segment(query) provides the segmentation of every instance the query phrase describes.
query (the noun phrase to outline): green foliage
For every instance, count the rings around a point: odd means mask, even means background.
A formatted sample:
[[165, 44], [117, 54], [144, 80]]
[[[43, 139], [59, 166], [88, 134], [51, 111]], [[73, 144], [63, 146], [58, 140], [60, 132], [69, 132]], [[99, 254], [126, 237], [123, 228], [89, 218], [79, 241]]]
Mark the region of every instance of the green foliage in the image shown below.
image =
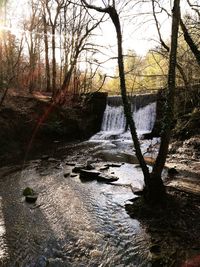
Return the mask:
[[[159, 52], [148, 52], [145, 57], [141, 57], [136, 54], [133, 50], [128, 50], [127, 54], [124, 58], [125, 75], [126, 81], [127, 92], [132, 93], [135, 91], [155, 89], [163, 87], [166, 85], [167, 69], [168, 64], [166, 58], [162, 56]], [[113, 78], [108, 81], [106, 85], [107, 91], [112, 94], [120, 93], [119, 82], [119, 78]], [[118, 70], [117, 67], [115, 71], [115, 77], [119, 77]]]
[[143, 76], [144, 75], [142, 82], [143, 87], [150, 89], [150, 88], [153, 89], [164, 87], [166, 84], [167, 78], [168, 64], [167, 59], [162, 56], [159, 52], [155, 51], [149, 51], [145, 57], [144, 66]]
[[0, 0], [0, 8], [6, 4], [7, 0]]

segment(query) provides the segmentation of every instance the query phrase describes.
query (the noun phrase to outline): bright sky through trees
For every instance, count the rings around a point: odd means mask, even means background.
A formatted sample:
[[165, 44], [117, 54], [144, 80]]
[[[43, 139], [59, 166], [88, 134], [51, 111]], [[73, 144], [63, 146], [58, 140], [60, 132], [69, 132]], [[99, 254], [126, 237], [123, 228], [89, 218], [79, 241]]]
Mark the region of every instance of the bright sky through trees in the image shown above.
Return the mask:
[[[132, 1], [119, 1], [119, 7], [123, 30], [123, 42], [124, 54], [130, 49], [135, 51], [139, 55], [143, 56], [152, 48], [159, 45], [157, 32], [154, 19], [152, 15], [152, 8], [151, 1], [138, 1], [134, 0]], [[101, 62], [107, 61], [104, 65], [103, 71], [113, 74], [116, 64], [116, 59], [112, 60], [107, 60], [110, 58], [116, 57], [116, 35], [115, 30], [110, 20], [107, 19], [96, 32], [93, 38], [93, 42], [96, 42], [103, 53], [94, 55]], [[29, 0], [14, 0], [9, 2], [8, 8], [9, 10], [9, 17], [7, 17], [7, 25], [1, 25], [2, 29], [10, 30], [14, 35], [21, 35], [24, 29], [20, 29], [20, 21], [26, 18], [28, 19], [30, 15], [30, 10], [28, 9], [26, 4]], [[171, 20], [165, 11], [157, 14], [160, 24], [160, 28], [163, 39], [166, 40], [170, 38]], [[165, 8], [167, 12], [171, 13], [171, 1], [162, 0], [160, 1], [161, 5], [166, 2]], [[181, 0], [181, 9], [183, 15], [187, 9], [187, 4], [185, 0]], [[103, 1], [92, 1], [97, 3], [95, 5], [103, 5]], [[95, 11], [91, 11], [93, 16], [98, 16]], [[125, 2], [129, 3], [125, 6]]]

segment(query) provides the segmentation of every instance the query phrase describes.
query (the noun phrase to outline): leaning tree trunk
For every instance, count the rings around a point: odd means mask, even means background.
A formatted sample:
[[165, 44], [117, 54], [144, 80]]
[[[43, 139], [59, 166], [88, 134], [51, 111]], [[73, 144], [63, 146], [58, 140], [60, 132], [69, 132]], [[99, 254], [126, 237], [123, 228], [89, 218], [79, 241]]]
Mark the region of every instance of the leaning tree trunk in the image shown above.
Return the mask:
[[120, 86], [125, 115], [127, 122], [130, 128], [131, 133], [135, 148], [136, 152], [136, 155], [138, 159], [144, 175], [145, 184], [148, 184], [150, 179], [149, 180], [150, 176], [149, 170], [146, 164], [140, 148], [140, 144], [137, 135], [135, 124], [133, 119], [132, 116], [131, 106], [129, 102], [127, 97], [126, 88], [125, 75], [123, 58], [122, 43], [121, 25], [120, 24], [119, 17], [115, 9], [115, 8], [110, 7], [109, 10], [109, 14], [112, 20], [116, 30], [117, 35], [118, 53], [118, 64], [120, 80]]
[[144, 198], [148, 204], [159, 204], [165, 200], [166, 193], [164, 185], [161, 176], [156, 173], [150, 173], [143, 156], [140, 148], [140, 144], [137, 135], [135, 124], [133, 119], [130, 105], [127, 98], [126, 89], [125, 77], [122, 48], [122, 41], [121, 28], [120, 24], [119, 17], [115, 9], [111, 9], [113, 10], [109, 13], [114, 24], [117, 33], [118, 51], [118, 63], [120, 80], [120, 84], [122, 99], [124, 107], [124, 111], [131, 133], [136, 153], [138, 159], [143, 172], [145, 185], [144, 192]]
[[[146, 191], [145, 189], [144, 192], [148, 192], [148, 199], [146, 198], [144, 199], [148, 200], [148, 203], [153, 203], [157, 202], [159, 203], [161, 199], [164, 199], [165, 195], [165, 189], [161, 177], [157, 176], [152, 176], [142, 154], [138, 138], [134, 121], [132, 117], [131, 107], [127, 97], [126, 88], [125, 76], [123, 56], [122, 45], [122, 37], [120, 21], [119, 16], [114, 6], [109, 6], [105, 8], [98, 8], [92, 5], [86, 4], [88, 3], [84, 0], [81, 1], [89, 8], [95, 9], [100, 12], [108, 13], [115, 27], [116, 32], [117, 36], [118, 54], [118, 63], [120, 82], [120, 86], [125, 115], [128, 125], [129, 125], [137, 157], [143, 173]], [[153, 191], [147, 191], [156, 185], [157, 190], [159, 193], [157, 198], [155, 200]]]
[[163, 127], [161, 135], [161, 142], [159, 152], [150, 177], [154, 178], [153, 180], [157, 181], [155, 185], [150, 183], [150, 185], [147, 189], [147, 198], [149, 194], [157, 198], [158, 191], [157, 188], [158, 186], [160, 189], [160, 181], [162, 172], [166, 161], [170, 139], [171, 131], [173, 123], [174, 115], [174, 106], [175, 88], [176, 72], [177, 52], [178, 32], [180, 17], [180, 0], [174, 0], [174, 5], [172, 17], [172, 22], [171, 43], [170, 58], [169, 62], [168, 79], [168, 97], [167, 97], [165, 113], [163, 121]]
[[168, 78], [168, 90], [169, 90], [167, 106], [164, 123], [165, 123], [165, 128], [162, 135], [160, 148], [158, 156], [154, 167], [152, 173], [150, 173], [143, 156], [140, 148], [140, 144], [137, 135], [135, 124], [133, 119], [130, 105], [127, 98], [124, 67], [122, 47], [122, 40], [121, 27], [119, 17], [114, 5], [103, 8], [88, 4], [85, 0], [81, 0], [87, 8], [94, 9], [99, 12], [107, 13], [111, 18], [116, 30], [117, 35], [118, 53], [118, 62], [120, 81], [120, 86], [125, 116], [129, 125], [132, 137], [136, 152], [136, 155], [139, 161], [144, 177], [145, 187], [144, 191], [145, 195], [145, 200], [150, 204], [160, 204], [165, 198], [166, 194], [161, 175], [167, 156], [170, 137], [172, 121], [173, 121], [173, 110], [174, 100], [175, 80], [176, 57], [177, 49], [177, 40], [179, 23], [180, 15], [180, 7], [179, 9], [180, 0], [174, 0], [174, 6], [172, 20], [172, 35], [170, 57], [169, 69]]

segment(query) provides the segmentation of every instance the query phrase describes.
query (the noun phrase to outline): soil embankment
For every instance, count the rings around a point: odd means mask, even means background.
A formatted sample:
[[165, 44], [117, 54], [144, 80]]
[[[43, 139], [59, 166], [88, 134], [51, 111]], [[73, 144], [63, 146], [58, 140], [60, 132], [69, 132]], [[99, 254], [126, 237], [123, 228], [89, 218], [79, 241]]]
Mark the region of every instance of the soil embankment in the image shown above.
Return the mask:
[[69, 142], [79, 140], [83, 140], [88, 138], [100, 130], [102, 119], [106, 104], [106, 94], [102, 93], [96, 93], [86, 96], [70, 106], [66, 107], [53, 106], [49, 98], [42, 95], [22, 95], [9, 93], [0, 109], [0, 123], [1, 127], [0, 136], [0, 154], [1, 164], [6, 164], [10, 161], [23, 160], [26, 154], [27, 150], [29, 150], [29, 155], [34, 154], [42, 150], [50, 148], [54, 149], [58, 142]]

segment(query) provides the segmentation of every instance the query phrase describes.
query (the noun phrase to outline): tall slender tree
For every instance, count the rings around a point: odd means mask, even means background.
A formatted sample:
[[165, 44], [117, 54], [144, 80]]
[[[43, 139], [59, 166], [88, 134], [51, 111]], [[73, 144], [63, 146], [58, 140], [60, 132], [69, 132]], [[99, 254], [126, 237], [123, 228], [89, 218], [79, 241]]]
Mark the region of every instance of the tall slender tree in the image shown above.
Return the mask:
[[180, 16], [180, 0], [174, 0], [174, 4], [172, 16], [172, 26], [171, 43], [170, 58], [168, 76], [168, 96], [165, 113], [164, 126], [161, 138], [161, 142], [159, 152], [151, 174], [142, 154], [138, 138], [134, 121], [132, 117], [131, 108], [127, 97], [126, 90], [126, 86], [123, 55], [122, 44], [122, 36], [121, 25], [119, 15], [116, 9], [115, 1], [113, 0], [111, 5], [109, 4], [105, 7], [98, 7], [90, 4], [85, 0], [81, 0], [82, 2], [87, 8], [95, 10], [102, 13], [107, 13], [110, 17], [115, 27], [117, 37], [118, 57], [118, 64], [120, 80], [120, 86], [123, 104], [124, 106], [124, 111], [131, 133], [136, 152], [137, 157], [143, 172], [145, 185], [144, 192], [145, 199], [152, 204], [157, 204], [163, 202], [165, 199], [166, 193], [161, 176], [167, 156], [173, 118], [174, 95], [175, 89], [176, 61], [178, 32]]
[[46, 8], [47, 11], [49, 16], [49, 20], [51, 28], [52, 46], [52, 86], [53, 94], [55, 95], [57, 90], [57, 86], [56, 82], [57, 78], [56, 56], [56, 27], [57, 29], [59, 15], [64, 6], [65, 1], [63, 0], [55, 0], [52, 4], [52, 1], [46, 0], [45, 0]]
[[44, 37], [45, 53], [45, 64], [46, 80], [46, 90], [47, 92], [51, 92], [51, 80], [50, 71], [49, 54], [49, 50], [48, 33], [48, 28], [46, 12], [44, 4], [42, 4], [42, 15], [43, 27]]

